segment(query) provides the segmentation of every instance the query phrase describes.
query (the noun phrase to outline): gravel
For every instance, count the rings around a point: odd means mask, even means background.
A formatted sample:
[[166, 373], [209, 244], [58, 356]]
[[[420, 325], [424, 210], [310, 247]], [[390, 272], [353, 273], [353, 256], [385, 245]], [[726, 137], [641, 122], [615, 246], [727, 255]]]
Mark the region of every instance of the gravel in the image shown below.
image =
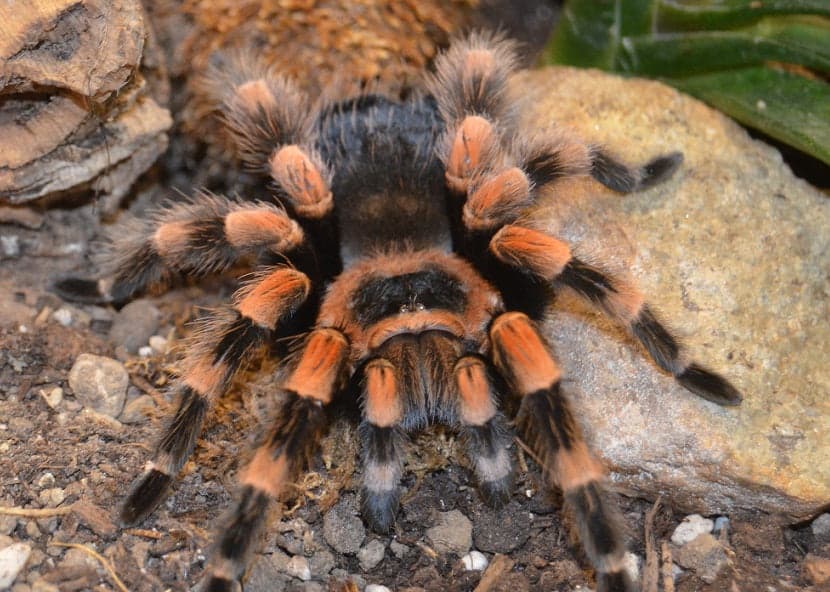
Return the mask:
[[286, 573], [294, 577], [304, 581], [307, 581], [311, 579], [311, 571], [308, 560], [304, 556], [296, 555], [289, 560], [286, 566]]
[[825, 540], [830, 540], [830, 513], [824, 513], [817, 517], [811, 524], [811, 528], [813, 535], [817, 538]]
[[683, 545], [690, 542], [700, 535], [711, 533], [714, 527], [714, 522], [697, 514], [693, 514], [686, 517], [683, 521], [674, 531], [671, 537], [671, 541], [677, 545]]
[[711, 534], [702, 533], [673, 553], [674, 559], [680, 566], [694, 571], [697, 577], [710, 584], [716, 579], [719, 572], [728, 562], [724, 548]]
[[8, 588], [12, 585], [28, 559], [31, 553], [31, 547], [23, 543], [14, 543], [0, 550], [0, 590]]
[[426, 533], [436, 551], [442, 554], [450, 554], [463, 555], [472, 547], [472, 522], [458, 510], [453, 511], [441, 513], [439, 517], [438, 524], [428, 529]]
[[129, 379], [126, 369], [120, 362], [110, 358], [84, 353], [79, 356], [69, 373], [68, 380], [76, 398], [87, 408], [99, 413], [112, 417], [118, 416], [124, 406]]
[[135, 353], [143, 346], [147, 345], [150, 337], [154, 335], [159, 325], [161, 315], [157, 307], [145, 299], [138, 299], [124, 306], [115, 317], [109, 332], [109, 339], [115, 346], [124, 346], [129, 353]]
[[140, 395], [127, 403], [118, 419], [123, 423], [130, 424], [141, 424], [147, 422], [148, 416], [156, 406], [154, 400], [148, 395]]
[[485, 570], [489, 563], [487, 557], [479, 551], [473, 550], [468, 553], [461, 558], [462, 563], [467, 571], [481, 571]]
[[377, 539], [373, 539], [362, 548], [360, 550], [357, 554], [357, 556], [363, 571], [370, 571], [378, 565], [383, 560], [385, 552], [385, 547], [383, 543]]
[[358, 552], [365, 538], [366, 532], [362, 521], [359, 517], [356, 497], [352, 495], [345, 495], [339, 501], [324, 517], [323, 534], [326, 541], [330, 546], [340, 553], [347, 554], [353, 554]]

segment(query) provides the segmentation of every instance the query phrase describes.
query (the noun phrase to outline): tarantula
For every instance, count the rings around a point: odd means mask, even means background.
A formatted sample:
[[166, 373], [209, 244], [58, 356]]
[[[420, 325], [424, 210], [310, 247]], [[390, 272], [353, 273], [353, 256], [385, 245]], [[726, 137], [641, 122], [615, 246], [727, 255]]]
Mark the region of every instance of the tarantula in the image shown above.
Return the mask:
[[271, 69], [248, 61], [214, 68], [212, 89], [220, 96], [225, 120], [241, 161], [273, 182], [273, 202], [240, 201], [204, 194], [159, 211], [152, 220], [132, 221], [113, 236], [105, 280], [64, 279], [56, 288], [68, 298], [123, 302], [152, 287], [167, 286], [180, 275], [198, 277], [225, 271], [246, 258], [255, 262], [255, 274], [235, 294], [231, 305], [203, 321], [188, 353], [176, 388], [180, 405], [159, 440], [155, 454], [124, 503], [121, 515], [126, 524], [138, 523], [153, 511], [193, 450], [209, 406], [225, 393], [235, 373], [259, 346], [293, 335], [303, 343], [285, 362], [277, 413], [239, 479], [242, 489], [206, 575], [204, 588], [213, 592], [237, 587], [269, 505], [318, 442], [327, 422], [326, 406], [342, 397], [356, 397], [361, 409], [362, 515], [374, 530], [388, 532], [395, 522], [406, 435], [437, 422], [460, 432], [484, 501], [498, 507], [511, 496], [511, 425], [504, 410], [514, 400], [513, 424], [539, 460], [546, 478], [561, 491], [577, 520], [580, 540], [595, 568], [599, 590], [633, 590], [623, 565], [625, 548], [615, 507], [604, 490], [604, 468], [588, 449], [561, 380], [560, 371], [536, 325], [560, 289], [571, 290], [613, 318], [643, 344], [657, 365], [694, 393], [721, 405], [738, 405], [742, 396], [727, 380], [692, 361], [635, 288], [574, 256], [566, 242], [540, 229], [523, 213], [547, 189], [569, 176], [588, 175], [619, 193], [638, 191], [671, 176], [683, 159], [677, 152], [633, 169], [561, 130], [520, 138], [506, 91], [507, 79], [517, 66], [512, 45], [496, 36], [474, 33], [439, 56], [422, 92], [401, 100], [374, 93], [315, 105]]

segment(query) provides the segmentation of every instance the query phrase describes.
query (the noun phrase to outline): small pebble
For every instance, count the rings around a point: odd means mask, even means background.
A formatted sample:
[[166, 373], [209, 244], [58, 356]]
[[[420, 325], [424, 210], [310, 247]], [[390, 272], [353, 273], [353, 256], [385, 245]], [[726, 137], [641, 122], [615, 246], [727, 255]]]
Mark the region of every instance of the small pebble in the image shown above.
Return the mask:
[[821, 539], [830, 539], [830, 513], [824, 513], [817, 517], [811, 524], [811, 529], [814, 536]]
[[3, 254], [8, 257], [18, 257], [20, 254], [20, 248], [19, 237], [16, 235], [7, 235], [5, 236], [0, 236], [0, 245], [2, 245]]
[[141, 357], [149, 357], [153, 355], [154, 351], [152, 347], [148, 346], [143, 346], [139, 348], [137, 353]]
[[56, 585], [49, 582], [43, 579], [37, 579], [32, 585], [32, 592], [60, 592], [60, 589]]
[[356, 497], [352, 495], [346, 495], [341, 498], [336, 505], [327, 512], [324, 518], [323, 533], [326, 542], [339, 553], [348, 554], [353, 554], [359, 551], [365, 537], [366, 532], [362, 521], [358, 516]]
[[52, 313], [52, 318], [58, 322], [61, 326], [67, 327], [71, 325], [73, 320], [73, 316], [71, 311], [64, 307], [62, 307]]
[[729, 518], [725, 516], [721, 516], [715, 519], [714, 524], [713, 532], [718, 533], [725, 528], [728, 530], [729, 524]]
[[87, 408], [112, 417], [118, 416], [124, 406], [129, 378], [125, 368], [121, 363], [110, 358], [85, 353], [79, 356], [69, 373], [68, 381], [77, 399]]
[[702, 533], [678, 549], [673, 555], [676, 562], [683, 567], [693, 570], [697, 576], [705, 582], [710, 584], [715, 581], [720, 570], [727, 565], [728, 559], [723, 548], [717, 540], [710, 533]]
[[472, 547], [472, 522], [458, 510], [440, 513], [438, 524], [428, 529], [426, 533], [436, 551], [443, 554], [452, 553], [459, 555], [465, 554]]
[[123, 423], [130, 424], [139, 424], [147, 422], [149, 414], [155, 409], [156, 405], [154, 400], [148, 395], [144, 394], [137, 397], [127, 403], [118, 419]]
[[368, 584], [365, 588], [364, 592], [392, 592], [389, 588], [383, 585], [375, 584]]
[[43, 506], [50, 507], [56, 507], [66, 499], [66, 495], [63, 489], [59, 488], [48, 488], [50, 489], [45, 489], [40, 492], [38, 497], [39, 501]]
[[671, 537], [671, 541], [675, 544], [681, 546], [693, 540], [699, 535], [711, 533], [714, 527], [713, 521], [705, 518], [697, 514], [693, 514], [686, 517], [683, 521], [674, 531]]
[[54, 475], [50, 472], [46, 472], [38, 479], [37, 484], [41, 489], [50, 487], [54, 485], [56, 481]]
[[149, 345], [155, 353], [163, 354], [167, 351], [168, 343], [167, 339], [162, 336], [158, 335], [154, 335], [149, 338]]
[[394, 540], [389, 545], [390, 549], [397, 559], [401, 559], [408, 553], [409, 547], [395, 540]]
[[631, 552], [626, 552], [624, 556], [624, 568], [633, 582], [639, 581], [640, 577], [640, 568], [642, 561], [639, 556]]
[[109, 339], [115, 346], [124, 346], [129, 353], [136, 353], [138, 349], [147, 344], [150, 337], [154, 335], [159, 325], [161, 315], [159, 311], [148, 299], [138, 299], [124, 306], [115, 317], [109, 332]]
[[462, 557], [461, 560], [466, 571], [483, 571], [488, 565], [488, 559], [483, 553], [473, 550]]
[[39, 393], [44, 400], [51, 409], [55, 409], [63, 400], [63, 389], [60, 387], [56, 387], [47, 390], [42, 388]]
[[805, 575], [809, 581], [816, 585], [821, 586], [830, 582], [830, 559], [811, 554], [807, 554], [804, 559], [803, 567]]
[[23, 568], [31, 553], [31, 547], [23, 543], [14, 543], [0, 550], [0, 590], [11, 587], [20, 572]]
[[366, 544], [357, 554], [357, 556], [363, 571], [370, 571], [375, 567], [383, 560], [385, 552], [385, 545], [380, 541], [375, 539]]
[[306, 582], [311, 579], [311, 570], [308, 561], [304, 556], [296, 555], [290, 559], [286, 567], [286, 573]]
[[333, 554], [328, 551], [323, 549], [316, 552], [310, 557], [309, 562], [313, 577], [320, 579], [329, 574], [329, 572], [336, 566], [336, 560]]

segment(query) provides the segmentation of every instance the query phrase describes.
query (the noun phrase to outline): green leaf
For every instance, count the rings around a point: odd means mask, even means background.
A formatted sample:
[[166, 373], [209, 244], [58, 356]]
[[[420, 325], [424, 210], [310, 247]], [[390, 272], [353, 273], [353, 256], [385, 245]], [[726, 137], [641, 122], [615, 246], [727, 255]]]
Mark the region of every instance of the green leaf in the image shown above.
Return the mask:
[[793, 146], [825, 162], [830, 165], [830, 85], [786, 71], [767, 67], [758, 67], [696, 76], [683, 79], [670, 79], [665, 81], [680, 89], [703, 100], [728, 114], [745, 125], [761, 130], [768, 135]]
[[750, 24], [766, 16], [775, 15], [809, 14], [830, 16], [830, 1], [826, 0], [660, 0], [657, 15], [658, 29], [663, 30], [702, 30], [725, 29]]
[[778, 61], [799, 64], [822, 71], [830, 71], [830, 20], [811, 18], [779, 18], [765, 20], [752, 27], [733, 31], [682, 33], [671, 33], [623, 38], [617, 60], [617, 69], [625, 72], [651, 76], [680, 76], [736, 67], [762, 64], [768, 61]]
[[555, 62], [585, 67], [595, 67], [610, 69], [614, 66], [619, 37], [620, 22], [616, 0], [597, 0], [589, 2], [580, 1], [567, 3], [563, 8], [556, 32], [548, 48], [549, 58]]

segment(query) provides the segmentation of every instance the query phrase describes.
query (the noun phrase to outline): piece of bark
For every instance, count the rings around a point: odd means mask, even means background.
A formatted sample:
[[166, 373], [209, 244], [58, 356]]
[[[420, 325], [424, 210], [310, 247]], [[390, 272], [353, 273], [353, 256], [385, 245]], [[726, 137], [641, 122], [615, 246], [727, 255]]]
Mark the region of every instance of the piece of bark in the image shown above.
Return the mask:
[[[167, 146], [166, 130], [173, 124], [168, 111], [158, 104], [166, 102], [166, 82], [158, 52], [152, 48], [152, 37], [139, 0], [34, 0], [23, 10], [0, 9], [0, 199], [15, 204], [92, 188], [105, 188], [105, 194], [121, 196]], [[151, 57], [149, 68], [141, 62], [145, 55]]]

